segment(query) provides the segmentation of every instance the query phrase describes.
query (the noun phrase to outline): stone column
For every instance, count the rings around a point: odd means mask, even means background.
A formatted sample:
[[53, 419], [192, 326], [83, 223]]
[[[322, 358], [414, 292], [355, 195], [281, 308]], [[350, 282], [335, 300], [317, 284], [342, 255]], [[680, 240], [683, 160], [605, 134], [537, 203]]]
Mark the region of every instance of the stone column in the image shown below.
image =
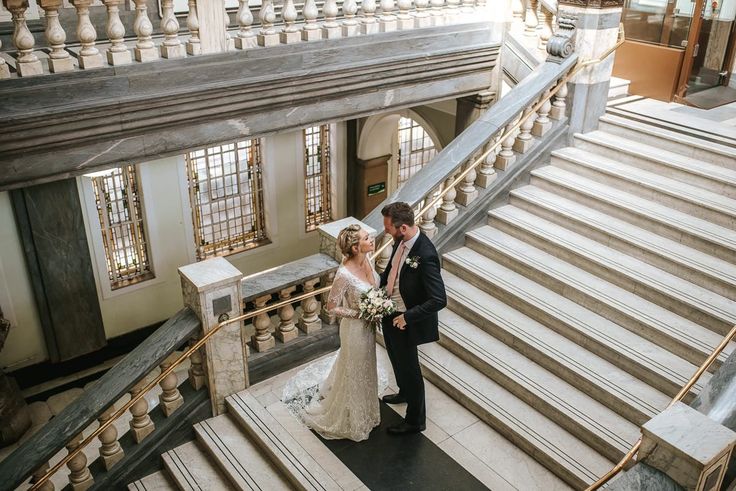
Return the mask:
[[[225, 259], [218, 257], [185, 266], [179, 268], [185, 305], [193, 310], [201, 320], [203, 336], [215, 328], [221, 321], [238, 316], [242, 313], [241, 272]], [[214, 416], [225, 412], [225, 397], [245, 389], [248, 385], [247, 349], [241, 321], [224, 327], [205, 344], [205, 370]], [[223, 26], [221, 14], [219, 24]]]
[[[555, 34], [548, 44], [548, 50], [560, 33], [572, 21], [576, 29], [575, 34], [571, 41], [574, 50], [582, 60], [591, 59], [599, 56], [616, 42], [623, 4], [623, 0], [560, 0], [558, 12], [558, 26]], [[569, 134], [571, 139], [574, 133], [591, 131], [597, 128], [599, 118], [605, 111], [611, 74], [615, 55], [611, 55], [603, 63], [586, 68], [573, 78], [568, 87], [570, 95], [569, 102], [571, 107], [569, 123]]]
[[208, 54], [228, 51], [228, 44], [227, 35], [223, 19], [226, 14], [223, 0], [196, 0], [196, 6], [199, 29], [199, 34], [201, 54]]
[[318, 232], [320, 236], [320, 252], [330, 256], [340, 263], [343, 259], [343, 255], [337, 247], [337, 237], [340, 231], [346, 227], [353, 224], [358, 224], [372, 236], [376, 237], [376, 230], [362, 222], [358, 219], [353, 217], [349, 217], [318, 226]]

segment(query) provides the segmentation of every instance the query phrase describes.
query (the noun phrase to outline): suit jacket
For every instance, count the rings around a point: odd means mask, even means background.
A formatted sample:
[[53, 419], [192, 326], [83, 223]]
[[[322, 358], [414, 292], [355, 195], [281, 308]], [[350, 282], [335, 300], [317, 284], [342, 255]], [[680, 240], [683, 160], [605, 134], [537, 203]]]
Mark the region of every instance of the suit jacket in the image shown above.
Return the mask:
[[[407, 309], [404, 314], [407, 325], [406, 329], [410, 338], [414, 344], [418, 345], [439, 340], [437, 312], [447, 305], [445, 287], [440, 272], [440, 262], [438, 254], [431, 240], [425, 234], [421, 233], [406, 257], [418, 259], [418, 268], [412, 268], [404, 262], [399, 273], [399, 287], [401, 296]], [[381, 275], [381, 286], [386, 286], [392, 265], [393, 258], [397, 251], [399, 245], [397, 241], [394, 245], [387, 269]], [[394, 327], [384, 326], [393, 329]]]

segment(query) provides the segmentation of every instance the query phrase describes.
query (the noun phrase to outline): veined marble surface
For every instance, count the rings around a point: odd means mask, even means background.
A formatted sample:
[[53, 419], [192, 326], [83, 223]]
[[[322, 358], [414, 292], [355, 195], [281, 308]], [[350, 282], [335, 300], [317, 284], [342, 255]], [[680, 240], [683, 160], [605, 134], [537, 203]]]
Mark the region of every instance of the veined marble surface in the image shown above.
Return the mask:
[[302, 283], [308, 280], [321, 276], [337, 269], [339, 265], [337, 261], [325, 254], [316, 254], [258, 273], [250, 275], [242, 279], [241, 288], [243, 300], [247, 302], [257, 297], [273, 293], [285, 288]]

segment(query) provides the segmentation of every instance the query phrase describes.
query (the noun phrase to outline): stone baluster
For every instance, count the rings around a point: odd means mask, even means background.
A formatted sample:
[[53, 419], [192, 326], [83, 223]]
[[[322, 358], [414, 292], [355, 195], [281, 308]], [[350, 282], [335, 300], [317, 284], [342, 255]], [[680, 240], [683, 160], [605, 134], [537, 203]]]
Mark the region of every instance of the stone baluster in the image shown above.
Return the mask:
[[[129, 410], [132, 416], [132, 420], [130, 422], [130, 426], [133, 438], [136, 443], [140, 443], [145, 438], [154, 431], [155, 427], [148, 413], [148, 403], [144, 395], [136, 403], [131, 406]], [[143, 380], [131, 389], [131, 398], [137, 396], [145, 385]]]
[[[188, 0], [188, 13], [186, 23], [187, 23], [187, 27], [190, 33], [190, 37], [186, 44], [186, 53], [193, 56], [201, 54], [201, 42], [199, 36], [199, 31], [200, 27], [196, 0]], [[241, 7], [243, 2], [248, 0], [241, 0]], [[252, 21], [252, 15], [251, 17], [251, 23]]]
[[299, 30], [295, 25], [295, 22], [298, 16], [298, 13], [295, 7], [293, 0], [285, 0], [281, 14], [284, 22], [284, 26], [279, 34], [281, 43], [286, 44], [291, 44], [301, 42], [301, 36]]
[[[320, 307], [318, 302], [315, 296], [311, 296], [301, 301], [302, 313], [297, 325], [301, 331], [307, 334], [311, 334], [321, 329], [322, 325], [318, 315]], [[321, 280], [318, 278], [317, 278], [304, 282], [303, 291], [305, 293], [314, 292], [316, 284]]]
[[160, 51], [161, 57], [169, 59], [181, 58], [186, 56], [185, 49], [178, 37], [179, 25], [178, 21], [174, 13], [173, 4], [173, 0], [161, 0], [162, 10], [161, 28], [164, 33], [164, 40], [160, 46]]
[[344, 18], [342, 22], [342, 37], [349, 37], [357, 35], [359, 31], [358, 21], [355, 18], [358, 8], [356, 0], [344, 0], [342, 7]]
[[415, 4], [416, 10], [414, 14], [414, 28], [421, 28], [431, 26], [431, 15], [428, 9], [429, 4], [429, 0], [415, 0]]
[[[488, 153], [488, 154], [480, 165], [475, 182], [476, 185], [483, 188], [487, 188], [497, 178], [497, 174], [494, 165], [498, 151], [500, 150], [497, 149]], [[484, 146], [484, 151], [498, 142], [501, 136], [499, 132], [488, 144]]]
[[[278, 309], [278, 313], [280, 320], [275, 333], [275, 337], [283, 343], [286, 343], [298, 337], [298, 332], [293, 320], [294, 314], [294, 309], [291, 304], [288, 304]], [[279, 292], [279, 299], [281, 301], [290, 299], [292, 294], [297, 288], [293, 286], [284, 289]]]
[[114, 66], [128, 64], [132, 62], [132, 57], [130, 52], [124, 43], [125, 27], [120, 18], [119, 11], [119, 7], [123, 2], [123, 0], [103, 0], [106, 7], [108, 16], [106, 30], [111, 46], [106, 51], [107, 63]]
[[[176, 373], [172, 371], [158, 383], [163, 391], [159, 396], [160, 406], [165, 416], [168, 417], [184, 404], [183, 398], [178, 389], [178, 379]], [[160, 366], [162, 373], [172, 365], [177, 356], [176, 352], [171, 354], [164, 361]]]
[[565, 83], [558, 91], [555, 95], [550, 112], [550, 118], [557, 120], [564, 118], [566, 111], [566, 99], [568, 92], [567, 84]]
[[146, 62], [155, 60], [159, 58], [159, 54], [151, 37], [153, 31], [153, 27], [148, 16], [147, 9], [147, 4], [146, 0], [134, 0], [136, 8], [136, 17], [134, 23], [134, 31], [137, 37], [137, 42], [134, 49], [135, 59], [140, 62]]
[[445, 19], [444, 0], [430, 0], [432, 21], [432, 26], [441, 26], [445, 24]]
[[[379, 256], [376, 261], [376, 270], [380, 273], [384, 271], [387, 267], [389, 263], [391, 255], [392, 249], [390, 245], [384, 248]], [[392, 242], [393, 238], [388, 234], [384, 234], [382, 238], [381, 245]]]
[[380, 32], [391, 32], [397, 30], [397, 19], [393, 12], [395, 5], [394, 0], [380, 0], [381, 11], [381, 15], [379, 19], [379, 26]]
[[[72, 458], [66, 465], [70, 470], [69, 479], [70, 485], [73, 491], [84, 491], [94, 484], [93, 478], [87, 466], [87, 458], [82, 450]], [[76, 449], [80, 444], [82, 440], [82, 434], [79, 434], [66, 444], [66, 448], [70, 453]]]
[[[461, 205], [466, 206], [475, 200], [478, 196], [478, 191], [475, 186], [475, 182], [477, 175], [475, 167], [468, 172], [463, 180], [460, 184], [455, 201]], [[471, 166], [475, 161], [477, 157], [474, 157], [463, 166], [463, 170], [464, 170]]]
[[476, 0], [476, 4], [479, 10], [482, 11], [485, 9], [486, 5], [486, 0]]
[[103, 59], [96, 45], [97, 33], [89, 17], [89, 8], [93, 0], [70, 0], [77, 12], [78, 21], [76, 33], [81, 46], [79, 54], [79, 66], [83, 69], [88, 69], [97, 68], [103, 66]]
[[28, 0], [2, 0], [6, 8], [11, 12], [14, 29], [12, 40], [14, 45], [18, 51], [18, 56], [16, 66], [19, 77], [39, 75], [43, 73], [41, 63], [33, 50], [35, 43], [34, 36], [28, 28], [26, 23], [25, 14], [28, 7]]
[[[50, 466], [47, 463], [37, 469], [33, 474], [30, 483], [34, 484], [40, 480], [47, 472]], [[55, 487], [51, 479], [48, 479], [44, 484], [39, 487], [37, 491], [54, 491]]]
[[363, 0], [361, 7], [362, 13], [360, 33], [364, 35], [371, 34], [378, 32], [378, 24], [375, 16], [376, 6], [376, 0]]
[[233, 39], [229, 32], [230, 22], [230, 18], [228, 13], [226, 9], [223, 9], [223, 23], [224, 27], [225, 47], [225, 51], [230, 51], [235, 48], [235, 44]]
[[[271, 325], [271, 320], [268, 313], [261, 313], [254, 318], [253, 323], [255, 329], [255, 333], [252, 337], [252, 347], [258, 352], [263, 352], [273, 348], [275, 345], [274, 337], [270, 331]], [[266, 306], [266, 305], [271, 298], [270, 294], [256, 298], [254, 301], [255, 308], [260, 309]]]
[[[505, 170], [516, 161], [516, 157], [513, 151], [513, 148], [516, 137], [516, 132], [511, 132], [502, 142], [501, 149], [496, 158], [494, 165], [497, 169]], [[514, 122], [508, 124], [504, 130], [504, 133], [509, 132], [515, 124], [515, 120]]]
[[[40, 0], [39, 5], [45, 12], [45, 21], [46, 23], [45, 36], [51, 49], [48, 60], [49, 71], [53, 73], [59, 73], [73, 70], [73, 61], [70, 55], [65, 49], [66, 34], [59, 21], [59, 9], [63, 8], [62, 0]], [[0, 64], [5, 62], [0, 59]]]
[[542, 98], [545, 100], [539, 108], [537, 117], [532, 128], [532, 133], [534, 136], [541, 137], [551, 128], [551, 122], [549, 115], [552, 105], [550, 98], [549, 99], [550, 89], [544, 92]]
[[261, 30], [257, 37], [258, 45], [265, 47], [273, 46], [279, 44], [279, 37], [274, 27], [274, 23], [276, 18], [272, 0], [263, 0], [259, 16], [261, 23]]
[[[437, 234], [437, 227], [435, 223], [435, 218], [437, 215], [437, 206], [432, 206], [422, 215], [419, 221], [419, 227], [422, 232], [424, 232], [427, 237], [432, 238]], [[435, 198], [439, 194], [439, 190], [436, 190], [429, 195], [425, 201], [427, 203]], [[389, 252], [392, 250], [388, 247]]]
[[315, 0], [306, 0], [303, 10], [303, 16], [305, 20], [305, 24], [302, 28], [301, 35], [303, 41], [312, 41], [321, 39], [321, 31], [317, 22], [317, 20], [319, 13]]
[[412, 29], [414, 26], [414, 19], [409, 13], [412, 7], [412, 0], [398, 0], [397, 5], [399, 10], [399, 14], [397, 16], [397, 25], [399, 30], [403, 30]]
[[239, 9], [237, 15], [238, 23], [240, 28], [235, 39], [235, 47], [238, 49], [249, 49], [257, 46], [256, 34], [253, 32], [251, 27], [254, 19], [249, 7], [248, 0], [239, 0]]
[[341, 29], [339, 24], [337, 23], [336, 18], [339, 11], [336, 0], [325, 0], [323, 7], [324, 22], [322, 28], [322, 38], [327, 39], [339, 38], [341, 35]]
[[[109, 471], [112, 467], [124, 457], [124, 452], [118, 440], [118, 433], [115, 424], [113, 423], [100, 433], [98, 437], [101, 443], [99, 452], [103, 462], [105, 469]], [[99, 419], [100, 425], [104, 424], [111, 418], [115, 411], [115, 406], [109, 406], [101, 415]]]
[[[329, 290], [322, 294], [321, 299], [321, 304], [320, 317], [322, 321], [328, 324], [333, 325], [337, 324], [337, 316], [329, 312], [327, 308], [328, 302]], [[330, 286], [334, 280], [335, 274], [336, 273], [332, 272], [326, 275], [325, 275], [320, 278], [320, 286]]]
[[513, 148], [517, 153], [524, 153], [528, 151], [533, 143], [533, 138], [531, 133], [534, 123], [535, 116], [532, 114], [534, 102], [532, 105], [524, 110], [523, 116], [528, 118], [521, 124], [519, 133], [514, 143]]
[[474, 11], [474, 0], [462, 0], [461, 7], [460, 11], [464, 14], [472, 14]]
[[[190, 367], [188, 371], [188, 379], [192, 387], [196, 390], [200, 390], [205, 384], [205, 375], [201, 350], [201, 349], [193, 351], [190, 357]], [[194, 345], [198, 340], [194, 339], [189, 342], [190, 346]]]
[[522, 0], [512, 0], [512, 15], [514, 19], [523, 19], [525, 11], [525, 8]]
[[543, 17], [542, 22], [541, 31], [539, 35], [539, 45], [540, 49], [545, 49], [546, 46], [553, 33], [553, 25], [554, 13], [548, 10], [542, 6], [541, 11]]
[[527, 36], [536, 36], [536, 30], [539, 23], [537, 11], [539, 0], [526, 0], [526, 12], [524, 20], [525, 22], [525, 27], [524, 34]]
[[457, 17], [460, 12], [459, 7], [462, 0], [446, 0], [446, 22], [451, 24], [458, 21], [458, 17]]
[[[447, 224], [458, 215], [458, 210], [455, 202], [455, 198], [457, 194], [455, 187], [453, 186], [443, 197], [442, 203], [437, 213], [436, 219], [441, 223]], [[455, 176], [452, 176], [447, 178], [444, 184], [444, 188], [451, 186]]]

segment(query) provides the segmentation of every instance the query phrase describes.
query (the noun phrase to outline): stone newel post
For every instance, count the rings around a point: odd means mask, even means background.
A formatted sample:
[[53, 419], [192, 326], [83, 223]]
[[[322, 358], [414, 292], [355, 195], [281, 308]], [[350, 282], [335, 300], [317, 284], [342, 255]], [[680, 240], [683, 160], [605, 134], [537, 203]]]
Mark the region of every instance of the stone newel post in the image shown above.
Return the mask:
[[318, 230], [320, 237], [320, 252], [329, 255], [339, 262], [343, 260], [343, 256], [337, 245], [337, 237], [342, 229], [352, 224], [357, 224], [367, 231], [371, 236], [376, 237], [376, 230], [362, 222], [358, 219], [353, 217], [349, 217], [335, 221], [319, 226]]
[[[223, 258], [214, 258], [179, 268], [185, 305], [193, 310], [202, 322], [203, 335], [213, 329], [221, 321], [238, 316], [242, 313], [241, 272]], [[248, 379], [247, 353], [246, 340], [243, 335], [242, 322], [236, 322], [223, 328], [206, 343], [204, 366], [214, 414], [218, 415], [225, 411], [225, 397], [246, 388], [249, 384]]]

